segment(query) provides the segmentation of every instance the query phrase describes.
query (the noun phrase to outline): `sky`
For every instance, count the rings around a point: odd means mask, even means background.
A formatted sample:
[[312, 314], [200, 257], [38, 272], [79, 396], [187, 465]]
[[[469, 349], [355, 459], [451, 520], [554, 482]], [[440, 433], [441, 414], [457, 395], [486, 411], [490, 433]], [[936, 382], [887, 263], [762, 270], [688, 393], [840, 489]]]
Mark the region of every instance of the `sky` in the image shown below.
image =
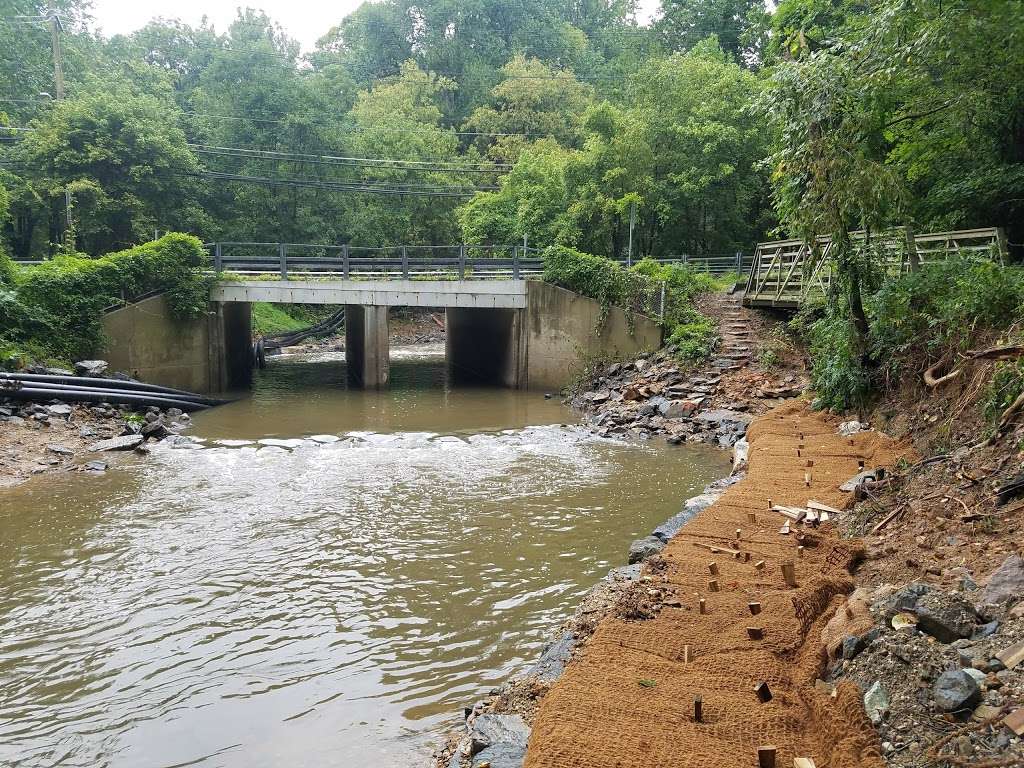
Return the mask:
[[[317, 39], [362, 4], [363, 0], [322, 0], [311, 2], [299, 0], [193, 0], [93, 0], [93, 14], [96, 24], [106, 35], [127, 34], [142, 27], [154, 17], [176, 18], [194, 26], [206, 15], [219, 33], [224, 31], [235, 16], [238, 6], [251, 6], [265, 11], [269, 17], [281, 24], [289, 35], [300, 42], [304, 51], [312, 50]], [[641, 19], [647, 19], [659, 4], [659, 0], [640, 0]]]

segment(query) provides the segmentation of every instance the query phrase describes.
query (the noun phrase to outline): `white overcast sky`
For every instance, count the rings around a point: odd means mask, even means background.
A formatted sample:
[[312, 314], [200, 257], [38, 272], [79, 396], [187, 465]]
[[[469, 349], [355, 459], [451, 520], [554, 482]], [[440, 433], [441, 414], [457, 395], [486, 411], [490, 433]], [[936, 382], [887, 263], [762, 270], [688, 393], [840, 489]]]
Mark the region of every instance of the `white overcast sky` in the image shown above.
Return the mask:
[[[151, 18], [159, 17], [179, 19], [190, 25], [197, 25], [205, 14], [218, 32], [223, 32], [235, 16], [238, 6], [249, 6], [264, 10], [271, 18], [283, 26], [289, 35], [301, 43], [303, 50], [312, 50], [317, 39], [362, 4], [362, 0], [322, 0], [318, 2], [303, 2], [299, 0], [251, 0], [247, 3], [236, 0], [164, 0], [158, 3], [147, 0], [93, 0], [93, 14], [96, 25], [107, 35], [126, 34], [143, 27]], [[640, 0], [641, 20], [647, 19], [659, 4], [658, 0]]]

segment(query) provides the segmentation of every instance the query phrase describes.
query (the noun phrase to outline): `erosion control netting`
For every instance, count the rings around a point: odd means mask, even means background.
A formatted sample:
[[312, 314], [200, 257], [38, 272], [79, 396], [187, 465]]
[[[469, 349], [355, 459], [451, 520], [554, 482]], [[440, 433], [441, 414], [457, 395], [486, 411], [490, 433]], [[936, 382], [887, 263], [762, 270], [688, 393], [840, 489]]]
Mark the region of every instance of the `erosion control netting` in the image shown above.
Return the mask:
[[[855, 543], [839, 541], [828, 523], [814, 530], [793, 524], [790, 536], [778, 533], [786, 518], [768, 504], [803, 507], [810, 500], [843, 509], [850, 497], [837, 487], [858, 472], [859, 460], [869, 467], [889, 465], [905, 450], [875, 432], [843, 437], [837, 433], [837, 420], [808, 412], [801, 403], [790, 403], [758, 419], [749, 429], [750, 453], [749, 475], [693, 520], [666, 547], [658, 572], [645, 571], [649, 586], [665, 592], [662, 609], [650, 620], [630, 621], [611, 615], [603, 621], [582, 653], [544, 699], [535, 720], [525, 768], [604, 768], [757, 767], [759, 745], [777, 746], [776, 766], [792, 766], [794, 757], [811, 757], [819, 767], [848, 768], [883, 765], [876, 734], [865, 716], [856, 686], [842, 683], [833, 697], [813, 687], [827, 656], [822, 633], [853, 584], [848, 570], [859, 554]], [[796, 587], [784, 583], [782, 563], [793, 563]], [[763, 704], [754, 689], [766, 682], [772, 698]], [[694, 721], [694, 698], [702, 699], [702, 723]], [[753, 616], [747, 604], [759, 601], [761, 612]], [[747, 628], [760, 629], [761, 639], [750, 639]], [[699, 613], [700, 598], [705, 599], [706, 613]]]

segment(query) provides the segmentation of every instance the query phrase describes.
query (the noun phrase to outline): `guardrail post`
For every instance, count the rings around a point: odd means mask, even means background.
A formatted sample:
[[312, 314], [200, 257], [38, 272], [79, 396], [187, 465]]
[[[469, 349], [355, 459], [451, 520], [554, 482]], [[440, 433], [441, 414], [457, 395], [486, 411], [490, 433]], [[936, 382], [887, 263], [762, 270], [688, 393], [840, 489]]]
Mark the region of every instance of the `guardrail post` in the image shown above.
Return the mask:
[[466, 249], [465, 244], [461, 244], [459, 248], [459, 254], [458, 273], [460, 281], [465, 279], [466, 259]]
[[347, 243], [342, 245], [342, 263], [343, 279], [349, 279], [350, 271], [349, 247]]
[[513, 279], [518, 280], [520, 277], [520, 260], [518, 248], [514, 246], [513, 249], [513, 254], [512, 275]]
[[288, 280], [287, 259], [287, 254], [286, 245], [283, 243], [278, 243], [280, 275], [282, 280]]
[[401, 253], [402, 265], [402, 269], [403, 279], [409, 280], [409, 264], [407, 250], [407, 246], [403, 245]]
[[214, 244], [214, 255], [213, 260], [215, 273], [220, 273], [223, 267], [222, 256], [222, 246], [219, 242]]

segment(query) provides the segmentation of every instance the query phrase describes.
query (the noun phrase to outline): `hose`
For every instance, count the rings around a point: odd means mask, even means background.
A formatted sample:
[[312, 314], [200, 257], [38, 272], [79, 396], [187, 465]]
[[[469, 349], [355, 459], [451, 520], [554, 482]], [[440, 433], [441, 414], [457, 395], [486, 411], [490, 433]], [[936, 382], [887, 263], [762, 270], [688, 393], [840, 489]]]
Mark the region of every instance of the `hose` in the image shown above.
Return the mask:
[[[81, 386], [28, 382], [18, 382], [19, 388], [38, 389], [43, 388], [50, 390], [66, 392], [70, 395], [93, 392], [100, 392], [112, 394], [136, 394], [195, 403], [200, 405], [209, 406], [222, 404], [226, 401], [207, 398], [200, 395], [137, 391], [118, 387], [79, 387]], [[0, 393], [5, 391], [2, 387], [4, 379], [0, 378]]]
[[175, 407], [187, 412], [209, 408], [208, 404], [190, 400], [184, 400], [147, 394], [140, 392], [123, 392], [111, 391], [88, 387], [74, 393], [65, 389], [56, 389], [48, 387], [23, 387], [10, 390], [0, 389], [0, 398], [12, 400], [34, 400], [57, 399], [66, 401], [106, 403], [140, 406], [153, 406], [164, 409]]
[[211, 400], [195, 393], [140, 382], [117, 379], [39, 374], [15, 373], [0, 373], [0, 381], [7, 380], [53, 385], [70, 386], [81, 388], [103, 388], [130, 391], [150, 392], [154, 393], [207, 401], [212, 405], [218, 404], [222, 401]]

